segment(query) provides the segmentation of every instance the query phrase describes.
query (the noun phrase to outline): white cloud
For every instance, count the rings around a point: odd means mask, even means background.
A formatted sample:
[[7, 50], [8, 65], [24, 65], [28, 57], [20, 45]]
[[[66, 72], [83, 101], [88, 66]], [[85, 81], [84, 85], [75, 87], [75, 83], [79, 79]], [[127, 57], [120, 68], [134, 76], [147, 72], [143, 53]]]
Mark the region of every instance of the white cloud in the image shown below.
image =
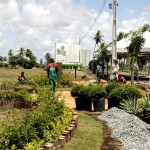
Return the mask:
[[131, 9], [127, 8], [127, 12], [132, 15], [134, 15], [136, 12], [136, 10]]
[[[94, 25], [93, 22], [99, 12], [93, 9], [89, 9], [82, 5], [77, 5], [71, 0], [38, 0], [4, 0], [0, 2], [0, 7], [1, 11], [0, 16], [0, 55], [4, 55], [7, 56], [8, 49], [13, 49], [14, 53], [18, 51], [21, 47], [26, 48], [30, 48], [33, 52], [38, 58], [38, 59], [43, 58], [46, 53], [49, 52], [54, 56], [55, 42], [65, 42], [77, 44], [79, 43], [79, 38], [84, 37], [83, 41], [81, 43], [81, 49], [90, 49], [92, 54], [94, 47], [94, 35], [99, 29], [104, 37], [104, 41], [110, 43], [112, 36], [112, 17], [108, 12], [103, 12], [96, 21]], [[118, 30], [128, 31], [136, 28], [144, 23], [149, 23], [150, 17], [147, 9], [144, 13], [139, 14], [139, 17], [128, 20], [123, 20]], [[9, 41], [8, 32], [12, 32], [11, 38], [11, 42]], [[92, 24], [92, 27], [89, 33], [89, 28]]]

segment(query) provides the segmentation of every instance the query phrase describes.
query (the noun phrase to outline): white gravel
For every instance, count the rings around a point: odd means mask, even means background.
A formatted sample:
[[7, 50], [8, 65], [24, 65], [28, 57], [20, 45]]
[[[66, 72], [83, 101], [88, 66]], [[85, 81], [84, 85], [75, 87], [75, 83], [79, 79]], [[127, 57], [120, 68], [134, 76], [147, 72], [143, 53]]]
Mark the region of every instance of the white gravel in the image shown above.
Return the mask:
[[129, 114], [122, 110], [115, 107], [116, 108], [112, 108], [102, 114], [103, 115], [98, 116], [98, 119], [105, 121], [106, 121], [108, 126], [113, 128], [114, 130], [114, 131], [111, 136], [114, 138], [115, 138], [122, 142], [122, 150], [150, 150], [150, 125], [142, 121], [137, 117], [134, 115]]

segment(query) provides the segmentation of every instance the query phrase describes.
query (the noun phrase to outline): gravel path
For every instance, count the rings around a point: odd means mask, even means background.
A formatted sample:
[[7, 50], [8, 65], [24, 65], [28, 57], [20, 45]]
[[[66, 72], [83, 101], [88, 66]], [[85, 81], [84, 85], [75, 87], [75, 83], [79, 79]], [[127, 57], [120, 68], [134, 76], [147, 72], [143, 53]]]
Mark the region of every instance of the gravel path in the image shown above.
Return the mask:
[[114, 131], [111, 136], [116, 139], [117, 139], [122, 142], [122, 150], [150, 150], [150, 125], [149, 125], [142, 121], [137, 117], [129, 114], [120, 109], [116, 108], [112, 108], [110, 109], [102, 114], [103, 115], [98, 116], [98, 119], [108, 122], [106, 124], [114, 129]]

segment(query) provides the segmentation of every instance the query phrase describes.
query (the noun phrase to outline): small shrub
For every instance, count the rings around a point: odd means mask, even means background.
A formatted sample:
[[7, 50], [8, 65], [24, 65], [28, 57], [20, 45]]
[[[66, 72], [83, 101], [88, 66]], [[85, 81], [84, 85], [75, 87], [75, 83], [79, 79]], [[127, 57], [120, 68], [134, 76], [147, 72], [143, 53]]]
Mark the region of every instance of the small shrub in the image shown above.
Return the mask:
[[71, 87], [72, 85], [72, 78], [70, 74], [63, 74], [62, 72], [61, 80], [60, 81], [60, 85], [62, 85], [64, 87]]
[[27, 80], [28, 80], [28, 84], [34, 86], [35, 87], [39, 86], [42, 87], [46, 85], [49, 85], [49, 83], [46, 73], [45, 75], [41, 74], [37, 74], [37, 75], [29, 77]]
[[103, 86], [95, 85], [96, 86], [91, 86], [89, 92], [89, 97], [92, 99], [98, 99], [102, 98], [106, 96], [106, 91], [104, 87]]
[[118, 87], [112, 90], [109, 95], [108, 100], [108, 106], [109, 108], [114, 107], [119, 107], [119, 103], [120, 103], [122, 99], [123, 101], [123, 95], [122, 94], [124, 90], [123, 86], [119, 87]]
[[84, 86], [82, 85], [76, 85], [72, 87], [71, 91], [71, 95], [74, 97], [80, 97], [80, 96], [81, 92], [80, 94], [82, 88], [83, 90]]
[[115, 83], [112, 83], [108, 84], [105, 88], [107, 96], [109, 96], [110, 92], [114, 89], [121, 86], [120, 84]]
[[124, 109], [125, 111], [131, 114], [138, 115], [142, 112], [142, 108], [140, 104], [138, 103], [137, 98], [137, 97], [132, 98], [134, 97], [132, 97], [127, 98], [129, 99], [123, 100], [120, 102], [120, 108]]
[[140, 92], [138, 88], [134, 86], [128, 86], [128, 85], [124, 87], [123, 95], [123, 99], [128, 99], [128, 97], [132, 98], [136, 97], [139, 98], [140, 96]]

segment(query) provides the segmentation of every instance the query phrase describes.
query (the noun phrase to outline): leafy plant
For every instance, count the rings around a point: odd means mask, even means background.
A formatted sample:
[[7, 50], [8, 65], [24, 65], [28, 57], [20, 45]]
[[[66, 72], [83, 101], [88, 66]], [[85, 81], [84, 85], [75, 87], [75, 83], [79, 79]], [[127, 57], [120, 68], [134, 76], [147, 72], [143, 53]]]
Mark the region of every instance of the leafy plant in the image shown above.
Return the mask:
[[63, 87], [67, 87], [65, 86], [70, 87], [72, 86], [72, 78], [70, 74], [66, 74], [62, 73], [60, 83]]
[[111, 84], [108, 84], [105, 88], [107, 96], [109, 96], [110, 92], [114, 89], [121, 86], [120, 84], [113, 83], [109, 83]]
[[120, 102], [120, 108], [124, 109], [125, 111], [131, 114], [137, 115], [141, 113], [142, 111], [142, 109], [141, 104], [140, 106], [137, 100], [137, 97], [133, 97], [135, 98], [131, 97], [127, 98], [129, 99], [123, 100]]
[[71, 91], [71, 95], [74, 97], [80, 97], [81, 91], [82, 88], [83, 90], [84, 86], [82, 85], [76, 85], [72, 87]]
[[132, 98], [136, 97], [139, 98], [140, 97], [140, 93], [139, 89], [135, 86], [131, 86], [127, 85], [124, 87], [123, 95], [123, 99], [128, 99], [128, 97]]
[[93, 86], [91, 86], [89, 92], [88, 96], [92, 99], [98, 99], [102, 98], [106, 96], [106, 91], [104, 87], [103, 86], [95, 85]]

